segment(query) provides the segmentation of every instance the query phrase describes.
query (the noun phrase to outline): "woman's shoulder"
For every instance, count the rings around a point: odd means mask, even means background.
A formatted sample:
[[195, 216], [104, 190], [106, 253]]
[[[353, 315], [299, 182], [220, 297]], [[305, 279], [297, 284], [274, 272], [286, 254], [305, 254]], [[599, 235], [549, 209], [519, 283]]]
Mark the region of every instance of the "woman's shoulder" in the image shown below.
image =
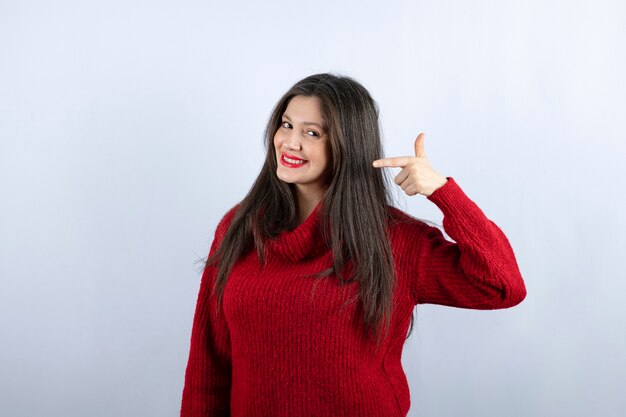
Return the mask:
[[230, 223], [237, 213], [241, 205], [241, 202], [237, 202], [227, 210], [220, 221], [221, 222], [223, 222]]
[[241, 205], [241, 202], [237, 202], [237, 203], [230, 207], [226, 212], [220, 219], [216, 228], [215, 235], [216, 237], [220, 237], [224, 235], [230, 226]]
[[426, 231], [431, 228], [434, 227], [441, 229], [441, 226], [429, 220], [416, 217], [396, 207], [387, 204], [386, 208], [388, 216], [388, 222], [390, 229], [395, 230], [411, 232], [420, 231]]

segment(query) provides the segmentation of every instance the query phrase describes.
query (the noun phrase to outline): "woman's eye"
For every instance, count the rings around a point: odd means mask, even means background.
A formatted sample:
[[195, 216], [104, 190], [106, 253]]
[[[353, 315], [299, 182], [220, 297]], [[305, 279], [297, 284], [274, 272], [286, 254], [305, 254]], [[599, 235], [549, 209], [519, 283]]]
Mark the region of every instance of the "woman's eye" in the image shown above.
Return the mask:
[[[318, 137], [320, 136], [319, 133], [313, 130], [309, 130], [305, 132], [306, 134], [307, 135], [313, 137]], [[281, 123], [281, 127], [283, 128], [290, 129], [294, 127], [289, 123], [291, 122], [283, 121]]]

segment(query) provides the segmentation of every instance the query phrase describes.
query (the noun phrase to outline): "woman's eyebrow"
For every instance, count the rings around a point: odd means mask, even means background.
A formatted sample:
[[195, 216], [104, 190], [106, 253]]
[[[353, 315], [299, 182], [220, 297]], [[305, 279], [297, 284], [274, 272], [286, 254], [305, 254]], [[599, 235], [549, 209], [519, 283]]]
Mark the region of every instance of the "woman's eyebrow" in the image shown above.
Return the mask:
[[[309, 125], [314, 125], [320, 128], [320, 129], [324, 129], [323, 126], [318, 123], [314, 122], [311, 122], [303, 121], [302, 124]], [[283, 113], [283, 118], [284, 116], [287, 120], [291, 121], [291, 118], [285, 113]]]

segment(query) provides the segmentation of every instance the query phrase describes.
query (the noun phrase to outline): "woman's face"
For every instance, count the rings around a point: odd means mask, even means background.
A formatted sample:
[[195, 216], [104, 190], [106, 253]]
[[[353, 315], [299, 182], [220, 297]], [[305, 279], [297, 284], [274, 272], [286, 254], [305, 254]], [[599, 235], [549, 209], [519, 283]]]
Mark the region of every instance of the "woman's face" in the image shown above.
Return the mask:
[[327, 185], [331, 168], [330, 157], [330, 143], [328, 132], [324, 130], [325, 124], [321, 114], [320, 101], [318, 97], [297, 95], [292, 98], [282, 116], [282, 122], [274, 136], [274, 143], [277, 159], [277, 176], [283, 181], [295, 184], [301, 191], [310, 192], [323, 191]]

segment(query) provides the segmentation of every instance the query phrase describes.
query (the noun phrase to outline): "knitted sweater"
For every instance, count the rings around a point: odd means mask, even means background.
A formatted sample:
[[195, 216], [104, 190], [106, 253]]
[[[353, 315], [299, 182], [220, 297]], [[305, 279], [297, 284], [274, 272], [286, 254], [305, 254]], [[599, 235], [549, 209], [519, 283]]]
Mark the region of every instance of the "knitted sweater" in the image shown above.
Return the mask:
[[[215, 316], [216, 296], [211, 294], [217, 267], [208, 267], [203, 271], [193, 322], [189, 357], [185, 375], [181, 409], [181, 417], [218, 416], [249, 417], [316, 416], [407, 416], [410, 404], [409, 388], [401, 363], [402, 350], [414, 305], [426, 303], [473, 309], [501, 309], [517, 305], [526, 297], [526, 288], [509, 241], [498, 226], [486, 217], [478, 206], [468, 198], [451, 176], [448, 181], [427, 198], [443, 210], [443, 229], [455, 242], [446, 240], [440, 230], [410, 216], [397, 208], [389, 207], [389, 211], [397, 220], [389, 232], [396, 271], [396, 282], [390, 331], [381, 348], [375, 351], [375, 342], [363, 338], [360, 302], [345, 302], [358, 294], [358, 282], [341, 285], [335, 276], [320, 280], [303, 276], [324, 270], [332, 265], [332, 253], [322, 242], [319, 225], [321, 202], [303, 223], [271, 240], [268, 246], [268, 264], [262, 269], [254, 249], [236, 263], [228, 279], [223, 296], [223, 314]], [[237, 204], [220, 220], [210, 251], [216, 250], [238, 206]]]

